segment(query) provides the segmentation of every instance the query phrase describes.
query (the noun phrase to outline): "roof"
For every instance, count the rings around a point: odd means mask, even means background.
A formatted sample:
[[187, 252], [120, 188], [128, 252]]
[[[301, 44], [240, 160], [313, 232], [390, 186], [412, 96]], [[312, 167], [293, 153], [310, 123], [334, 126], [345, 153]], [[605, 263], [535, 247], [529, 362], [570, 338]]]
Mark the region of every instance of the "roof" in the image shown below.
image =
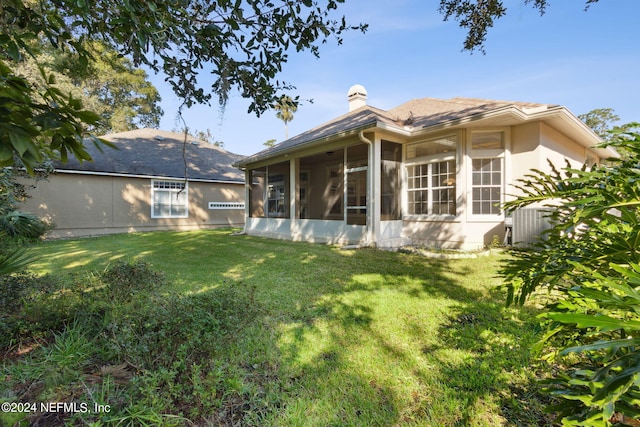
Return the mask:
[[[245, 157], [230, 152], [189, 135], [184, 145], [184, 133], [145, 128], [103, 136], [102, 139], [111, 142], [116, 148], [106, 146], [96, 147], [92, 142], [85, 142], [86, 149], [92, 157], [92, 161], [79, 162], [75, 157], [70, 157], [67, 163], [57, 162], [54, 166], [57, 171], [64, 172], [86, 173], [112, 175], [143, 176], [185, 179], [185, 160], [188, 166], [186, 175], [189, 180], [244, 182], [244, 174], [232, 165]], [[183, 148], [187, 158], [183, 159]]]
[[410, 137], [441, 128], [460, 126], [467, 123], [481, 120], [485, 123], [492, 119], [491, 125], [506, 126], [532, 120], [555, 120], [554, 124], [559, 126], [561, 131], [578, 133], [590, 147], [599, 142], [599, 138], [587, 126], [564, 107], [558, 105], [510, 101], [503, 101], [472, 98], [457, 97], [446, 100], [431, 98], [414, 99], [389, 110], [383, 110], [366, 105], [283, 142], [275, 146], [243, 159], [235, 165], [241, 167], [317, 143], [370, 128], [378, 127], [397, 132]]

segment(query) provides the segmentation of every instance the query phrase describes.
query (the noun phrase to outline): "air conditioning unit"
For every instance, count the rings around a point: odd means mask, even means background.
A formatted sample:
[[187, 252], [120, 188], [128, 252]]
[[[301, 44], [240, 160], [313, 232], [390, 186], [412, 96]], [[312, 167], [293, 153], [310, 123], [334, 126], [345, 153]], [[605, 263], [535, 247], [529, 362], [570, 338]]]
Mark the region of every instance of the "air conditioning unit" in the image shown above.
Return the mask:
[[551, 228], [549, 217], [551, 210], [547, 208], [521, 208], [515, 210], [512, 214], [512, 221], [511, 239], [513, 246], [526, 247], [536, 242], [539, 237], [542, 237], [544, 231]]

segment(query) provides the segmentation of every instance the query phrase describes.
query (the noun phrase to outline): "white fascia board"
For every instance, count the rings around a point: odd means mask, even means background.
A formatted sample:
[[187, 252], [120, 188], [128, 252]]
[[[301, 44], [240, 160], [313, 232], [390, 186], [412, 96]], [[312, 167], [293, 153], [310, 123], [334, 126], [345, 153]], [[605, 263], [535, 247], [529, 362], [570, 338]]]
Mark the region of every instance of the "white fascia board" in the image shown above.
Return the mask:
[[529, 120], [539, 120], [549, 122], [553, 122], [554, 118], [561, 122], [556, 124], [556, 128], [569, 136], [582, 146], [593, 151], [600, 157], [604, 159], [609, 158], [619, 158], [620, 154], [614, 149], [610, 147], [600, 148], [595, 147], [603, 142], [601, 138], [589, 127], [585, 123], [572, 113], [565, 107], [560, 106], [545, 111], [532, 114]]
[[[77, 170], [54, 169], [55, 173], [71, 174], [78, 175], [103, 176], [119, 177], [128, 178], [153, 179], [164, 180], [184, 181], [183, 177], [156, 176], [150, 175], [144, 175], [128, 174], [104, 172], [87, 171]], [[236, 180], [231, 180], [227, 181], [223, 180], [209, 180], [188, 178], [187, 182], [203, 182], [210, 183], [233, 184], [244, 184], [244, 180], [240, 181]]]
[[361, 130], [367, 131], [374, 130], [379, 127], [379, 122], [362, 125], [356, 128], [350, 129], [312, 140], [284, 149], [274, 151], [263, 157], [258, 157], [252, 160], [244, 160], [234, 163], [234, 166], [242, 170], [247, 169], [251, 164], [251, 169], [269, 165], [282, 159], [294, 157], [302, 152], [313, 151], [314, 148], [322, 147], [331, 142], [353, 136], [357, 136]]

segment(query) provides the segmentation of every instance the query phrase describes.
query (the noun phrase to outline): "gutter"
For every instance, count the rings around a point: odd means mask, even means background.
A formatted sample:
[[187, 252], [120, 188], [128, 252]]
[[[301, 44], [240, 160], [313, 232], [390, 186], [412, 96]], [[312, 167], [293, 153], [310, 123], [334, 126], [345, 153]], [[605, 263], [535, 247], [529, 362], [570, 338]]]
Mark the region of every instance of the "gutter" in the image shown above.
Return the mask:
[[364, 136], [364, 130], [360, 130], [358, 133], [358, 137], [360, 141], [368, 145], [369, 149], [369, 156], [368, 162], [369, 166], [368, 179], [368, 197], [369, 205], [367, 210], [370, 224], [367, 228], [366, 235], [366, 241], [365, 239], [366, 246], [370, 246], [372, 242], [374, 242], [373, 236], [375, 236], [374, 231], [376, 227], [376, 223], [374, 218], [375, 206], [375, 197], [373, 197], [374, 189], [374, 181], [375, 177], [373, 172], [375, 168], [371, 167], [374, 163], [373, 146], [373, 142]]

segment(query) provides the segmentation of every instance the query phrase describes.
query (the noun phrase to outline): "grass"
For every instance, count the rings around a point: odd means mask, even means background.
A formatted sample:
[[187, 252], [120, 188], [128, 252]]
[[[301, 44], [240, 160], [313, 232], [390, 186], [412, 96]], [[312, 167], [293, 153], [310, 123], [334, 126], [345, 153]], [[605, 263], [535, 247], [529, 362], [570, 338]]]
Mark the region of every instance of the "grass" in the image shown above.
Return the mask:
[[[229, 229], [186, 233], [165, 232], [46, 242], [34, 249], [41, 258], [31, 268], [35, 274], [63, 274], [76, 284], [120, 260], [143, 259], [166, 276], [166, 284], [111, 307], [88, 336], [77, 322], [27, 355], [4, 360], [3, 373], [10, 381], [0, 388], [0, 399], [18, 401], [25, 384], [40, 391], [26, 396], [41, 399], [86, 399], [112, 405], [115, 412], [98, 420], [104, 424], [140, 424], [144, 418], [169, 425], [380, 426], [410, 425], [431, 426], [508, 426], [548, 424], [534, 381], [536, 374], [529, 348], [538, 337], [532, 310], [504, 307], [504, 295], [496, 289], [501, 280], [495, 276], [502, 257], [494, 256], [471, 259], [435, 260], [416, 255], [367, 249], [347, 251], [334, 247], [230, 235]], [[129, 374], [116, 385], [112, 380], [90, 381], [100, 366], [126, 366]], [[56, 382], [43, 381], [43, 366], [63, 363]], [[79, 354], [66, 354], [75, 347]]]

